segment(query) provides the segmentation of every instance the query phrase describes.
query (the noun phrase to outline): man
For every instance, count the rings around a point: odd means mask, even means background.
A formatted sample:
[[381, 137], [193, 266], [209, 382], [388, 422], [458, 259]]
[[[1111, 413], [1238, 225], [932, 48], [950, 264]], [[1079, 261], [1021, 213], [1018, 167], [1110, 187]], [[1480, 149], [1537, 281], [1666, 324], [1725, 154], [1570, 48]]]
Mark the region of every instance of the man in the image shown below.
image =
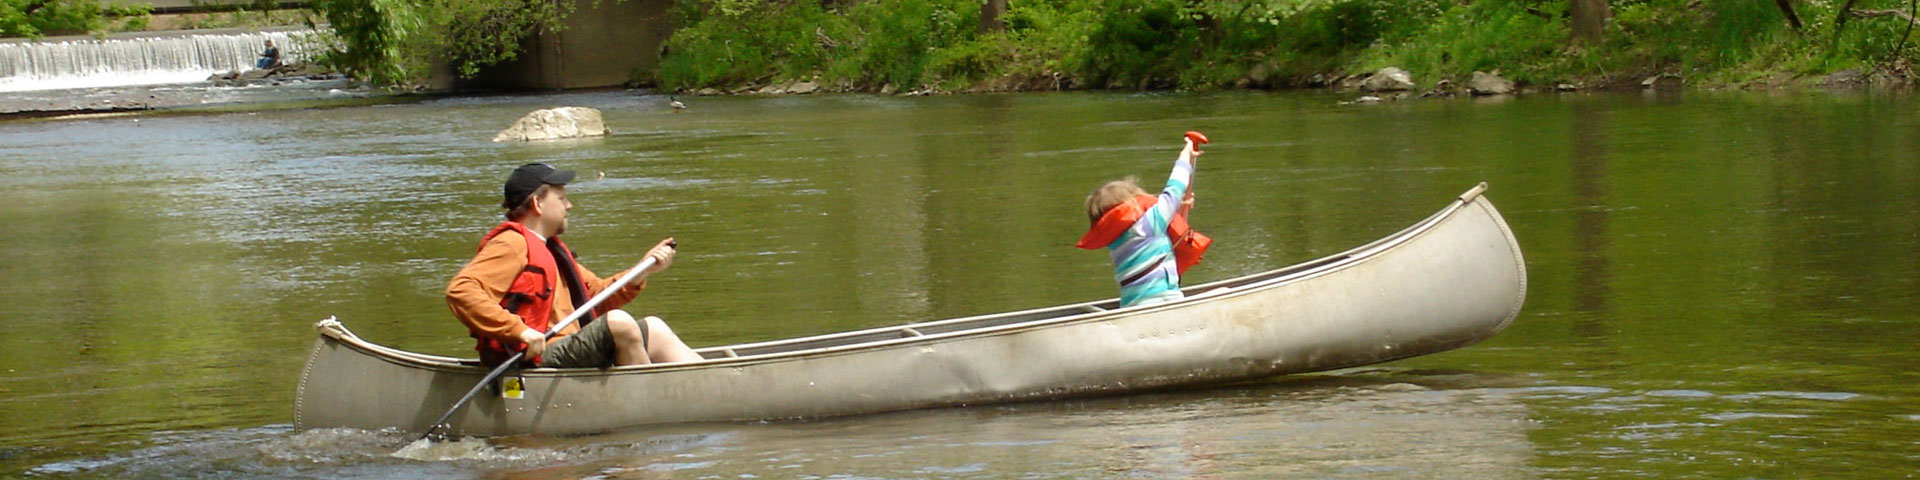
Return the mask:
[[279, 49], [274, 45], [272, 40], [265, 40], [265, 49], [256, 63], [257, 69], [263, 69], [276, 68], [281, 66], [280, 53]]
[[597, 307], [594, 318], [584, 318], [544, 341], [544, 332], [609, 285], [621, 274], [602, 279], [578, 263], [559, 237], [565, 232], [570, 205], [565, 186], [576, 174], [544, 164], [528, 164], [515, 169], [505, 183], [503, 205], [508, 220], [488, 232], [474, 258], [452, 279], [445, 294], [454, 316], [469, 328], [483, 362], [494, 367], [518, 351], [525, 351], [528, 364], [541, 367], [566, 368], [690, 361], [701, 359], [657, 317], [635, 318], [618, 308], [632, 300], [645, 286], [645, 277], [668, 268], [674, 255], [671, 238], [663, 240], [648, 253], [656, 262], [637, 278]]

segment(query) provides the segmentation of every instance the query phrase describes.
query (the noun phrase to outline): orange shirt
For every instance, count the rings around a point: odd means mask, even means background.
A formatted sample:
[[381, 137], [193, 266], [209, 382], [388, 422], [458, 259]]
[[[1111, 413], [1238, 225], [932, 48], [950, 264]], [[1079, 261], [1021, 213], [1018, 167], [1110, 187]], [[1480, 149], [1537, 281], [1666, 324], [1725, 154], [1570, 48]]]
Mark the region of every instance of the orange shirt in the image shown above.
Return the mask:
[[[529, 328], [515, 315], [500, 305], [516, 276], [527, 266], [528, 240], [515, 232], [502, 232], [486, 242], [469, 263], [458, 272], [447, 287], [446, 298], [454, 316], [472, 332], [482, 337], [497, 340], [507, 345], [519, 345], [519, 335]], [[631, 284], [612, 295], [596, 309], [596, 315], [628, 304], [645, 287], [643, 280]], [[575, 269], [586, 289], [588, 298], [604, 289], [625, 272], [606, 278], [600, 278], [575, 261]], [[552, 321], [557, 322], [574, 311], [567, 282], [562, 279], [555, 288]], [[555, 338], [576, 332], [583, 319], [563, 329]]]

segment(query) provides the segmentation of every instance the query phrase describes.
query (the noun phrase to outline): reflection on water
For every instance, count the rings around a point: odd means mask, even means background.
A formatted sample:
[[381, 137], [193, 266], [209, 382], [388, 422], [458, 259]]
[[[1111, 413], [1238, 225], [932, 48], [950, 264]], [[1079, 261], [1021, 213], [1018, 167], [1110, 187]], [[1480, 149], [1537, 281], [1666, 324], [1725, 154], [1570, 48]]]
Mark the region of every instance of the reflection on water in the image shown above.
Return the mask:
[[[1277, 383], [1119, 398], [899, 413], [847, 419], [732, 425], [683, 425], [606, 435], [566, 438], [524, 437], [409, 443], [413, 434], [336, 429], [295, 432], [280, 426], [209, 432], [159, 434], [154, 447], [104, 457], [41, 465], [28, 474], [50, 477], [194, 477], [211, 470], [244, 477], [361, 478], [730, 478], [913, 478], [962, 476], [970, 478], [1073, 478], [1112, 477], [1191, 478], [1531, 478], [1526, 465], [1533, 453], [1526, 436], [1532, 425], [1516, 391], [1496, 388], [1455, 388], [1459, 382], [1483, 381], [1471, 376], [1366, 372], [1343, 377], [1317, 376]], [[1404, 381], [1457, 384], [1435, 389]]]
[[[1360, 369], [1241, 385], [1110, 398], [910, 412], [798, 422], [661, 426], [611, 434], [571, 437], [524, 436], [427, 442], [410, 433], [345, 429], [292, 430], [283, 425], [231, 430], [156, 433], [149, 447], [129, 452], [39, 465], [26, 473], [42, 478], [192, 478], [208, 476], [254, 478], [509, 478], [513, 479], [628, 478], [1193, 478], [1543, 478], [1657, 474], [1661, 463], [1699, 465], [1700, 457], [1665, 458], [1674, 445], [1716, 435], [1765, 435], [1786, 423], [1822, 420], [1819, 410], [1858, 408], [1864, 396], [1845, 392], [1766, 391], [1729, 394], [1692, 390], [1629, 391], [1597, 386], [1530, 386], [1530, 379], [1457, 372], [1386, 369]], [[1558, 421], [1553, 411], [1608, 416], [1642, 411], [1676, 416], [1663, 420], [1621, 421], [1584, 433], [1581, 441], [1607, 446], [1582, 453], [1540, 448], [1533, 438]], [[1735, 465], [1777, 465], [1802, 448], [1778, 437], [1755, 452], [1717, 452]], [[1591, 462], [1589, 455], [1634, 461], [1603, 468], [1550, 466], [1568, 460]], [[1739, 470], [1708, 470], [1700, 476], [1713, 479]]]
[[[698, 98], [676, 115], [657, 94], [606, 91], [439, 99], [335, 108], [0, 123], [0, 330], [33, 334], [0, 335], [0, 477], [30, 473], [47, 478], [844, 477], [1148, 477], [1891, 478], [1920, 469], [1920, 384], [1908, 367], [1919, 364], [1920, 244], [1920, 116], [1913, 99], [1822, 95], [1534, 96], [1504, 102], [1430, 101], [1347, 107], [1321, 94], [1047, 94], [900, 98], [861, 96]], [[1498, 337], [1467, 349], [1392, 363], [1389, 370], [1132, 397], [769, 424], [687, 425], [583, 438], [511, 438], [437, 446], [422, 462], [393, 456], [411, 436], [382, 432], [286, 431], [296, 376], [316, 320], [335, 315], [373, 342], [435, 354], [468, 355], [472, 342], [446, 312], [441, 289], [496, 221], [500, 179], [516, 164], [544, 160], [592, 174], [574, 187], [569, 241], [589, 268], [618, 269], [664, 235], [679, 238], [683, 252], [632, 309], [666, 318], [695, 345], [749, 342], [1113, 297], [1104, 256], [1069, 247], [1086, 226], [1078, 210], [1087, 189], [1113, 177], [1163, 175], [1186, 129], [1214, 138], [1196, 176], [1195, 226], [1218, 241], [1188, 281], [1203, 282], [1279, 267], [1358, 246], [1427, 216], [1464, 188], [1484, 179], [1528, 255], [1529, 300], [1519, 319]], [[542, 144], [492, 144], [491, 136], [531, 109], [561, 105], [600, 107], [613, 136]]]

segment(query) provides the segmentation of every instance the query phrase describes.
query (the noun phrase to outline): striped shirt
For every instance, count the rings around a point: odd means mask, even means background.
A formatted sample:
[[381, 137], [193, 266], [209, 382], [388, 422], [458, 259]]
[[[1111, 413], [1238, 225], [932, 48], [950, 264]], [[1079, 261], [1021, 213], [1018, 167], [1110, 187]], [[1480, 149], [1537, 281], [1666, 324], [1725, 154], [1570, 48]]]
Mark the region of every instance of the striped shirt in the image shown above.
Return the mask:
[[1115, 269], [1114, 277], [1120, 286], [1122, 308], [1133, 305], [1144, 299], [1179, 289], [1180, 278], [1167, 229], [1170, 221], [1177, 210], [1189, 184], [1193, 170], [1192, 164], [1183, 156], [1176, 161], [1165, 187], [1159, 194], [1154, 206], [1142, 214], [1141, 218], [1107, 246]]

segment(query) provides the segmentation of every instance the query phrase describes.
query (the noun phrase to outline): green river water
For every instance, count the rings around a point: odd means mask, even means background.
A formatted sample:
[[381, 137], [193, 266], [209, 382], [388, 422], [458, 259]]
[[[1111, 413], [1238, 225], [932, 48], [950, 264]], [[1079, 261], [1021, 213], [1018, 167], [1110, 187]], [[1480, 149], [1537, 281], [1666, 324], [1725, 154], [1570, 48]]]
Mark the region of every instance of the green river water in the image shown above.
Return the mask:
[[[849, 96], [685, 98], [692, 108], [673, 114], [662, 96], [611, 91], [437, 99], [393, 104], [0, 123], [0, 438], [0, 478], [714, 478], [1910, 478], [1920, 464], [1920, 101], [1905, 95], [1820, 93], [1593, 94], [1341, 105], [1342, 97], [1316, 93], [1130, 94], [1106, 93], [900, 97]], [[776, 339], [1113, 297], [1106, 255], [1070, 247], [1086, 225], [1080, 201], [1099, 182], [1132, 174], [1159, 183], [1188, 129], [1213, 137], [1196, 175], [1195, 227], [1218, 241], [1187, 284], [1277, 268], [1351, 248], [1411, 225], [1481, 180], [1518, 237], [1528, 261], [1528, 298], [1519, 318], [1501, 335], [1465, 349], [1354, 370], [1128, 396], [767, 423], [663, 426], [580, 438], [518, 437], [445, 443], [433, 461], [394, 458], [404, 433], [291, 429], [294, 387], [316, 321], [334, 315], [367, 340], [404, 349], [465, 357], [473, 344], [448, 313], [440, 292], [499, 216], [500, 183], [512, 166], [537, 160], [580, 171], [568, 239], [591, 269], [613, 273], [665, 235], [679, 238], [682, 253], [629, 310], [664, 317], [695, 346]], [[613, 136], [539, 144], [491, 144], [492, 135], [532, 109], [565, 105], [601, 108]]]

